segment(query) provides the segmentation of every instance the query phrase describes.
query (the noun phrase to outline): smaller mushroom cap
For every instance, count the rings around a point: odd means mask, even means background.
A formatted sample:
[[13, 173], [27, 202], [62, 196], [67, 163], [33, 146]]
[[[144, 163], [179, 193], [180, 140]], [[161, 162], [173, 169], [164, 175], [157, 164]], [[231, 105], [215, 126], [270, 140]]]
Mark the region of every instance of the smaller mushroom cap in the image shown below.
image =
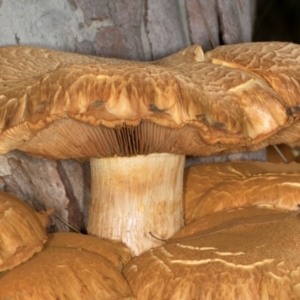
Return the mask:
[[104, 258], [94, 253], [88, 251], [71, 248], [57, 247], [49, 247], [37, 254], [27, 262], [5, 273], [0, 279], [0, 299], [18, 298], [23, 300], [40, 299], [100, 299], [104, 300], [118, 299], [135, 300], [126, 281], [115, 266]]
[[257, 205], [268, 207], [274, 207], [289, 210], [297, 210], [300, 202], [300, 187], [299, 183], [300, 179], [300, 165], [295, 163], [287, 164], [281, 164], [258, 162], [228, 162], [228, 163], [196, 165], [185, 170], [184, 187], [184, 208], [186, 225], [197, 219], [217, 211], [226, 210], [238, 207]]
[[88, 251], [100, 255], [108, 260], [117, 267], [121, 271], [124, 267], [131, 259], [131, 254], [129, 248], [125, 246], [125, 244], [121, 242], [103, 239], [92, 236], [69, 232], [60, 232], [58, 233], [49, 234], [47, 243], [44, 247], [64, 247], [80, 249]]
[[0, 192], [0, 272], [11, 269], [32, 257], [34, 253], [41, 251], [47, 239], [45, 228], [46, 221], [48, 218], [46, 214], [39, 213], [35, 211], [26, 203], [17, 197], [11, 194], [3, 192]]

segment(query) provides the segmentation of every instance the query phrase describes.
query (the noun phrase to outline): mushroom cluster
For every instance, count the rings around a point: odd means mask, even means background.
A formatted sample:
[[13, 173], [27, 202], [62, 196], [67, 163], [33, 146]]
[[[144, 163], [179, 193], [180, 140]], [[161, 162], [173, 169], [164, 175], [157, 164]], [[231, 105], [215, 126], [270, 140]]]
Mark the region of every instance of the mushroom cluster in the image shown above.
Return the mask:
[[[88, 56], [30, 47], [0, 47], [0, 85], [1, 113], [0, 154], [16, 149], [38, 156], [57, 159], [90, 159], [92, 180], [88, 227], [90, 235], [124, 242], [136, 258], [130, 261], [123, 272], [134, 294], [140, 299], [202, 299], [206, 294], [206, 299], [233, 299], [237, 297], [251, 299], [290, 299], [299, 297], [298, 253], [293, 244], [297, 244], [299, 184], [298, 166], [255, 165], [251, 163], [201, 166], [187, 171], [186, 188], [183, 194], [184, 155], [206, 155], [254, 150], [273, 144], [298, 142], [299, 113], [300, 101], [298, 95], [300, 80], [297, 61], [300, 56], [300, 46], [290, 43], [252, 43], [219, 47], [204, 54], [200, 46], [195, 45], [158, 61], [143, 63]], [[55, 264], [51, 257], [57, 257], [59, 266], [64, 253], [72, 250], [48, 247], [28, 262], [14, 269], [1, 278], [2, 282], [17, 270], [30, 263], [40, 269], [39, 256], [51, 261], [50, 273]], [[131, 298], [130, 289], [118, 279], [116, 294]], [[92, 258], [88, 258], [87, 262], [81, 262], [84, 270], [91, 264]], [[99, 262], [94, 271], [97, 277], [103, 264]], [[279, 224], [291, 231], [287, 236]], [[284, 238], [285, 249], [281, 251], [279, 246]], [[83, 249], [84, 256], [89, 256], [91, 251]], [[65, 268], [72, 275], [73, 265]]]
[[[128, 248], [122, 243], [74, 233], [58, 233], [50, 234], [44, 249], [22, 264], [0, 275], [0, 298], [4, 299], [17, 296], [21, 299], [54, 299], [66, 297], [80, 299], [89, 299], [97, 296], [103, 299], [226, 299], [298, 299], [300, 295], [299, 283], [300, 279], [299, 241], [300, 220], [297, 202], [300, 190], [300, 168], [299, 164], [241, 163], [236, 162], [193, 166], [185, 172], [184, 198], [187, 215], [191, 216], [189, 224], [179, 231], [162, 246], [154, 248], [132, 259]], [[11, 245], [24, 230], [15, 225], [14, 233], [5, 238]], [[265, 189], [260, 201], [255, 201], [256, 191], [249, 195], [249, 190], [258, 188]], [[16, 202], [13, 206], [28, 207], [20, 200], [10, 196]], [[233, 195], [237, 200], [245, 198], [249, 200], [237, 204], [232, 199]], [[208, 200], [212, 206], [220, 206], [212, 212], [206, 204]], [[11, 258], [27, 252], [24, 246], [17, 255], [12, 253]], [[28, 219], [33, 210], [28, 208], [29, 213], [23, 213], [23, 218]], [[199, 189], [202, 182], [206, 182], [206, 187]], [[271, 178], [269, 186], [264, 182]], [[223, 189], [213, 189], [221, 185]], [[32, 229], [31, 236], [35, 236]], [[13, 224], [12, 220], [7, 224]]]
[[90, 159], [92, 177], [91, 198], [89, 212], [88, 231], [91, 235], [124, 241], [135, 256], [162, 243], [153, 236], [163, 239], [169, 238], [184, 225], [182, 205], [182, 188], [184, 155], [203, 155], [257, 149], [269, 144], [282, 142], [288, 134], [290, 142], [295, 142], [297, 135], [297, 83], [297, 67], [290, 67], [298, 58], [300, 47], [289, 43], [255, 43], [221, 47], [204, 54], [200, 46], [192, 46], [166, 58], [150, 63], [133, 62], [88, 56], [30, 47], [0, 47], [0, 79], [1, 117], [0, 153], [4, 154], [13, 149], [17, 149], [39, 156], [58, 159], [74, 158], [81, 159]]

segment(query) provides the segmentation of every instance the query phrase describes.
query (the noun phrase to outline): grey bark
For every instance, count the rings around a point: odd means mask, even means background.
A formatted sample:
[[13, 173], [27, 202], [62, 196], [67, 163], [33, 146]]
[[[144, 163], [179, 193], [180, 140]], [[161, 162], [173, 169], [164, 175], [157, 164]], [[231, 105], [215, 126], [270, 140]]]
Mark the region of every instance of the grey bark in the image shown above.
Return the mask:
[[[21, 0], [18, 1], [0, 0], [0, 15], [5, 17], [0, 18], [0, 40], [1, 46], [12, 44], [27, 44], [89, 54], [139, 60], [146, 60], [157, 59], [170, 54], [192, 44], [201, 44], [204, 50], [208, 50], [220, 44], [247, 42], [251, 40], [252, 30], [254, 20], [255, 0], [234, 0], [230, 1], [220, 0], [143, 0], [139, 1], [129, 0]], [[0, 157], [0, 189], [14, 193], [28, 202], [36, 209], [42, 210], [54, 207], [56, 215], [71, 224], [79, 230], [84, 231], [86, 227], [90, 182], [89, 165], [74, 160], [64, 161], [55, 161], [47, 159], [35, 158], [18, 151], [13, 151], [4, 156]], [[53, 216], [49, 231], [66, 231], [68, 227]], [[241, 157], [237, 155], [220, 159], [226, 160]], [[204, 161], [198, 158], [190, 160], [194, 163]], [[259, 158], [263, 157], [264, 153], [260, 151]]]

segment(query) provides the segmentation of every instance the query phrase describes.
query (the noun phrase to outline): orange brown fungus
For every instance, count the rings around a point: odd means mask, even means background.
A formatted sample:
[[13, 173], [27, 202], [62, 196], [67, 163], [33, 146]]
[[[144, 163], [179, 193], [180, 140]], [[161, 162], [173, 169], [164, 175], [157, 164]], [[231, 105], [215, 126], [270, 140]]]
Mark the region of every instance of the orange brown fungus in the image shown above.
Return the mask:
[[[204, 61], [204, 55], [199, 57], [200, 46], [193, 46], [161, 60], [149, 63], [134, 62], [80, 55], [30, 47], [12, 47], [0, 48], [0, 99], [2, 104], [0, 111], [0, 153], [5, 153], [16, 148], [36, 155], [57, 158], [78, 158], [111, 156], [115, 155], [146, 154], [154, 152], [168, 152], [193, 155], [210, 155], [214, 153], [234, 151], [238, 148], [256, 148], [256, 144], [271, 136], [290, 123], [293, 118], [286, 113], [289, 103], [294, 107], [296, 103], [284, 102], [282, 98], [263, 78], [243, 70]], [[213, 57], [214, 53], [208, 52], [207, 57]], [[253, 54], [249, 55], [248, 59], [253, 58]]]
[[200, 218], [215, 212], [241, 207], [251, 206], [255, 205], [259, 206], [289, 210], [298, 210], [298, 205], [300, 202], [300, 165], [296, 163], [285, 164], [258, 162], [230, 162], [221, 164], [209, 164], [192, 166], [185, 171], [184, 182], [184, 211], [186, 225]]
[[46, 231], [45, 229], [48, 218], [46, 214], [39, 213], [35, 211], [26, 203], [17, 197], [11, 194], [3, 192], [0, 192], [0, 272], [12, 269], [30, 258], [36, 253], [42, 250], [44, 244], [47, 240]]
[[51, 247], [76, 248], [75, 249], [85, 250], [99, 255], [103, 257], [112, 263], [121, 272], [126, 264], [131, 260], [131, 256], [130, 251], [122, 242], [110, 240], [101, 239], [88, 235], [80, 234], [72, 232], [58, 232], [48, 235], [48, 240], [45, 246], [46, 248]]
[[[217, 51], [204, 54], [200, 46], [195, 45], [158, 61], [144, 63], [80, 55], [30, 47], [0, 47], [0, 155], [16, 148], [38, 156], [59, 159], [73, 158], [82, 159], [91, 159], [92, 185], [88, 232], [93, 235], [120, 240], [127, 244], [135, 256], [160, 244], [147, 233], [163, 239], [168, 238], [183, 226], [182, 185], [184, 155], [207, 155], [245, 150], [256, 150], [268, 144], [295, 140], [295, 130], [289, 138], [280, 132], [288, 132], [291, 124], [297, 124], [298, 97], [285, 99], [284, 91], [291, 83], [281, 76], [276, 79], [277, 89], [272, 86], [269, 79], [246, 68], [238, 68], [214, 61]], [[262, 61], [262, 69], [280, 66], [277, 57], [295, 60], [300, 46], [286, 43], [248, 44], [248, 55], [242, 55], [246, 66], [253, 60]], [[282, 72], [297, 84], [297, 79], [289, 69], [282, 68]], [[270, 56], [259, 52], [271, 51], [276, 56]], [[217, 49], [222, 52], [226, 47]]]
[[133, 260], [125, 267], [124, 274], [133, 292], [139, 300], [161, 299], [214, 299], [218, 300], [251, 299], [271, 299], [278, 300], [299, 299], [300, 295], [299, 285], [300, 279], [300, 254], [299, 248], [300, 238], [299, 234], [300, 226], [299, 214], [292, 212], [286, 212], [281, 210], [252, 207], [219, 212], [208, 215], [190, 224], [176, 234], [169, 242], [162, 246], [148, 251]]
[[132, 294], [127, 282], [114, 265], [103, 257], [92, 252], [81, 249], [70, 248], [66, 247], [48, 247], [37, 254], [25, 263], [17, 267], [0, 277], [0, 299], [7, 299], [17, 297], [25, 300], [36, 299], [101, 299], [106, 300], [115, 299], [134, 300], [136, 299]]
[[231, 68], [235, 70], [247, 71], [260, 80], [264, 81], [278, 96], [279, 101], [286, 107], [287, 114], [291, 116], [294, 120], [292, 125], [285, 128], [262, 143], [253, 148], [257, 149], [270, 144], [294, 143], [299, 141], [299, 133], [300, 102], [298, 93], [300, 85], [300, 79], [299, 75], [300, 69], [299, 61], [300, 53], [300, 47], [296, 44], [284, 42], [261, 42], [257, 43], [247, 43], [235, 45], [229, 45], [225, 47], [217, 47], [206, 54], [206, 61], [214, 64]]

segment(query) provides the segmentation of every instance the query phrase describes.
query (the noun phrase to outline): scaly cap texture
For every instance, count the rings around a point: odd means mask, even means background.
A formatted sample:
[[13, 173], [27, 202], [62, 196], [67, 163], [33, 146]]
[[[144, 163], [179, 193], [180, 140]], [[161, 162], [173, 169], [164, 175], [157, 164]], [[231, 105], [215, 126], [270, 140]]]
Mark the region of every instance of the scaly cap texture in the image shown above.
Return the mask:
[[[294, 109], [284, 105], [291, 100], [281, 100], [285, 96], [277, 92], [264, 78], [253, 73], [208, 61], [200, 46], [193, 46], [158, 61], [145, 63], [95, 57], [23, 46], [0, 48], [0, 102], [0, 153], [4, 154], [13, 149], [17, 149], [41, 156], [55, 158], [87, 158], [91, 157], [126, 156], [159, 152], [196, 155], [210, 155], [215, 153], [239, 151], [244, 148], [249, 150], [260, 147], [263, 142], [287, 126], [294, 120], [294, 116], [286, 113]], [[283, 90], [287, 81], [281, 81]]]
[[184, 180], [184, 204], [185, 220], [187, 224], [206, 215], [219, 211], [240, 207], [256, 205], [297, 211], [300, 197], [300, 168], [299, 164], [294, 163], [288, 164], [283, 164], [255, 162], [228, 162], [228, 163], [196, 165], [186, 169]]

